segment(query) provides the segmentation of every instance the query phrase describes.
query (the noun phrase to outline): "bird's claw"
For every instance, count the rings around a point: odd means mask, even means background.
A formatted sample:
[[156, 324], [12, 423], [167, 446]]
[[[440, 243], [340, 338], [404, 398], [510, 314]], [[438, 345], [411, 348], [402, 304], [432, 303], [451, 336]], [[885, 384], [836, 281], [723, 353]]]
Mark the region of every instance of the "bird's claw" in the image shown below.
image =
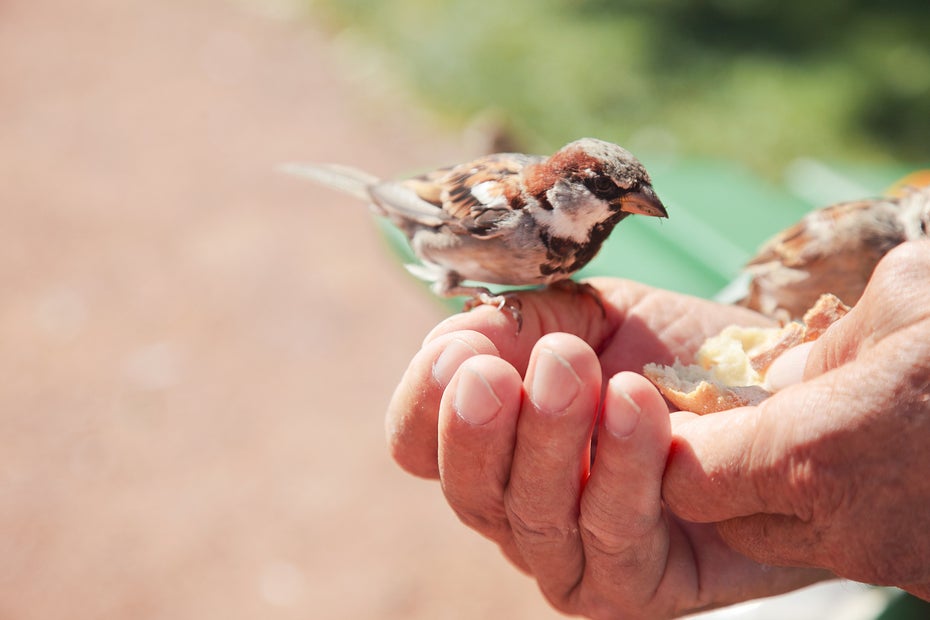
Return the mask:
[[517, 333], [519, 334], [522, 329], [523, 320], [520, 301], [513, 293], [493, 294], [485, 291], [476, 293], [475, 295], [465, 302], [464, 311], [470, 311], [479, 306], [486, 305], [495, 307], [500, 311], [508, 311], [517, 325]]

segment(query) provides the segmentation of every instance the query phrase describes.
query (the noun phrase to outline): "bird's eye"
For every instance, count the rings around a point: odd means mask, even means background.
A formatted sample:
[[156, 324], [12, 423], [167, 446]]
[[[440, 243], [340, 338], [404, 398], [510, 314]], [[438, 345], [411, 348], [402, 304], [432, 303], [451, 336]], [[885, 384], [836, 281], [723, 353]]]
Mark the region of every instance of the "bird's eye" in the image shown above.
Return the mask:
[[609, 178], [601, 176], [595, 178], [592, 184], [594, 193], [601, 195], [611, 194], [616, 192], [617, 187]]

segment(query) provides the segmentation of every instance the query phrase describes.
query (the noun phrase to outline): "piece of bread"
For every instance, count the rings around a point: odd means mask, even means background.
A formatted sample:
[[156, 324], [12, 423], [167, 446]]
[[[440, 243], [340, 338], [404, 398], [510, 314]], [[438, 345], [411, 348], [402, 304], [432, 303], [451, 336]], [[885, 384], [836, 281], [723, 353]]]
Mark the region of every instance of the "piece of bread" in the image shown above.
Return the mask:
[[790, 348], [819, 338], [827, 328], [848, 312], [849, 308], [833, 295], [823, 295], [803, 317], [803, 322], [793, 322], [781, 327], [768, 328], [729, 326], [717, 335], [706, 340], [697, 353], [694, 364], [686, 365], [677, 360], [672, 365], [646, 364], [642, 373], [655, 384], [667, 400], [680, 409], [702, 414], [760, 403], [772, 393], [766, 383], [765, 375], [772, 362]]

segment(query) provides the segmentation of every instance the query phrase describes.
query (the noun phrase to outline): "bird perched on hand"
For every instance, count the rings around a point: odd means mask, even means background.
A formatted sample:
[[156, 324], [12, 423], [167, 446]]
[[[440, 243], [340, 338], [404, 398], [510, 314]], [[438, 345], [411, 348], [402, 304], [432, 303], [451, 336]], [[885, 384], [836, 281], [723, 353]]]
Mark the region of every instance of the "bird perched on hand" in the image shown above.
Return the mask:
[[822, 293], [833, 293], [849, 306], [857, 303], [879, 260], [894, 247], [906, 241], [930, 238], [930, 186], [910, 185], [908, 178], [895, 186], [889, 197], [841, 203], [810, 212], [796, 224], [777, 235], [766, 243], [755, 257], [747, 263], [746, 270], [750, 278], [748, 295], [737, 303], [781, 320], [799, 319], [808, 308], [812, 307]]
[[401, 181], [384, 181], [361, 171], [337, 165], [288, 165], [285, 170], [350, 193], [369, 202], [376, 213], [385, 217], [405, 233], [422, 266], [407, 266], [413, 274], [433, 282], [432, 290], [440, 296], [468, 295], [481, 303], [505, 306], [505, 298], [482, 286], [464, 285], [465, 280], [504, 285], [545, 285], [567, 279], [593, 258], [615, 226], [630, 214], [667, 217], [667, 211], [657, 196], [645, 168], [631, 153], [618, 145], [585, 137], [566, 145], [549, 158], [515, 153], [494, 154]]

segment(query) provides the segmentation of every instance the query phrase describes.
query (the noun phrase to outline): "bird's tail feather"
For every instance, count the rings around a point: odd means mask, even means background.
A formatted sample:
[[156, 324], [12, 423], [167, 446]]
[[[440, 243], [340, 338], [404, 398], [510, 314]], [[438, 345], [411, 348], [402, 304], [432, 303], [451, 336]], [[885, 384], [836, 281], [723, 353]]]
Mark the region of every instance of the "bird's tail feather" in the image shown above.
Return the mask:
[[351, 167], [332, 164], [285, 163], [278, 167], [284, 173], [308, 179], [353, 195], [363, 200], [370, 201], [371, 197], [368, 191], [370, 186], [379, 182], [377, 177]]

